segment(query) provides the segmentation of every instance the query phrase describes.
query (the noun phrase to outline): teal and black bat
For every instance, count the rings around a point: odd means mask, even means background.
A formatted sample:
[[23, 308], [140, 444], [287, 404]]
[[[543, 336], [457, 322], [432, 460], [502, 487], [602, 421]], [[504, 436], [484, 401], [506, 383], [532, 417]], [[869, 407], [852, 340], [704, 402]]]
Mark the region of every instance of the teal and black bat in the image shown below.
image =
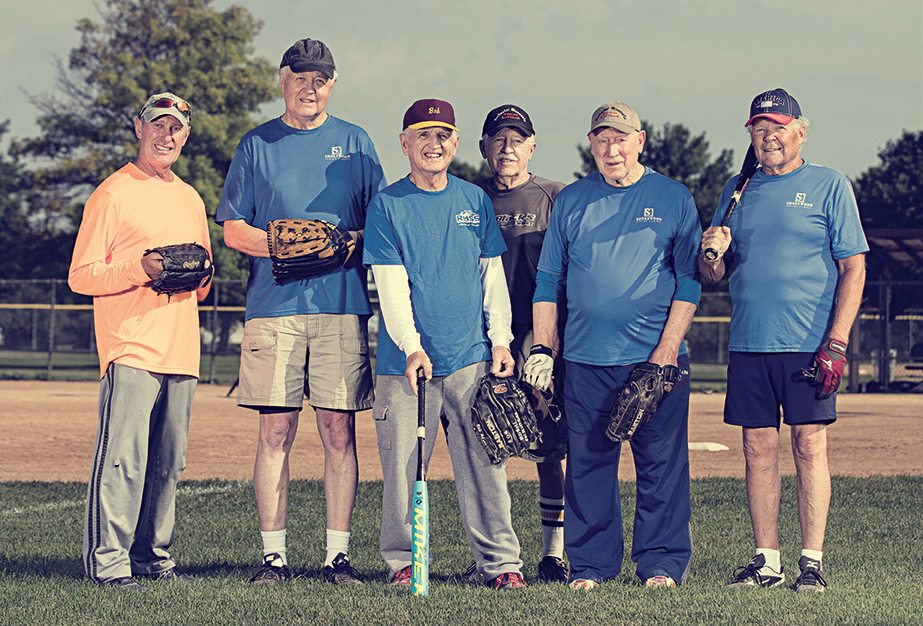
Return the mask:
[[418, 464], [412, 500], [413, 515], [412, 530], [412, 587], [414, 595], [423, 596], [429, 596], [429, 509], [427, 485], [425, 478], [425, 375], [422, 367], [417, 370], [418, 408], [417, 442], [418, 450]]

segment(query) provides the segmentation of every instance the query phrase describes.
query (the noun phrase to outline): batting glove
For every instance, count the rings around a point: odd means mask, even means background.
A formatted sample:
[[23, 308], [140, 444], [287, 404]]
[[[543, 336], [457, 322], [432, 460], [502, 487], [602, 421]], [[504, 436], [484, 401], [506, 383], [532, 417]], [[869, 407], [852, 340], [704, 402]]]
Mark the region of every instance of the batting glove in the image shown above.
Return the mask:
[[548, 389], [551, 383], [554, 361], [552, 357], [551, 349], [541, 344], [533, 345], [530, 351], [530, 355], [523, 368], [523, 380], [536, 389], [540, 391], [544, 391]]
[[822, 400], [827, 398], [838, 389], [843, 375], [845, 365], [847, 361], [846, 357], [847, 343], [833, 338], [827, 338], [814, 357], [814, 367], [806, 373], [813, 378], [810, 384], [819, 387], [816, 394], [817, 399]]

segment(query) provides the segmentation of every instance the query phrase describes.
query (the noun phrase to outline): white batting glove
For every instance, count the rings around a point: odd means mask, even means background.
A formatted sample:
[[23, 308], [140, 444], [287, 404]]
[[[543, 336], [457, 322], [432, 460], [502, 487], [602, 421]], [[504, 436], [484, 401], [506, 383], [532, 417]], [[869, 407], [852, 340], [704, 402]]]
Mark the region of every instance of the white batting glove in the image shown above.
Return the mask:
[[530, 351], [530, 355], [523, 368], [523, 380], [533, 387], [541, 391], [547, 390], [551, 384], [553, 367], [554, 361], [552, 357], [550, 348], [539, 344], [532, 347]]

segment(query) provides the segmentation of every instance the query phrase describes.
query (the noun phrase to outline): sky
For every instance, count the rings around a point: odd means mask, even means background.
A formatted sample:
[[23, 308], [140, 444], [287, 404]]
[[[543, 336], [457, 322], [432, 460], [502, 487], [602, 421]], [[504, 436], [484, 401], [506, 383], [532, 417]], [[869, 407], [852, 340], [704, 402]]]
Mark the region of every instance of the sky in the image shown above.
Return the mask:
[[[488, 110], [509, 102], [523, 107], [533, 119], [538, 147], [529, 169], [539, 176], [571, 183], [581, 163], [575, 146], [586, 143], [590, 116], [597, 106], [617, 99], [628, 104], [657, 130], [667, 123], [684, 125], [695, 135], [705, 132], [713, 158], [727, 147], [735, 151], [735, 174], [749, 141], [743, 127], [754, 95], [780, 86], [796, 98], [811, 123], [802, 156], [813, 163], [833, 167], [854, 178], [879, 162], [878, 152], [904, 131], [923, 131], [923, 3], [919, 0], [626, 0], [429, 0], [316, 2], [281, 0], [212, 0], [217, 11], [237, 3], [265, 24], [254, 41], [255, 54], [275, 64], [294, 41], [307, 37], [324, 41], [333, 53], [339, 76], [326, 112], [364, 127], [375, 143], [389, 182], [407, 174], [409, 167], [398, 141], [403, 113], [418, 98], [438, 98], [452, 103], [462, 138], [456, 158], [477, 166], [482, 161], [476, 145]], [[12, 122], [3, 150], [11, 137], [37, 136], [36, 113], [28, 98], [55, 91], [56, 65], [80, 42], [75, 26], [82, 17], [98, 22], [103, 0], [5, 0], [0, 33], [0, 119]], [[265, 120], [283, 113], [282, 98], [263, 107]], [[180, 94], [194, 103], [194, 94]]]

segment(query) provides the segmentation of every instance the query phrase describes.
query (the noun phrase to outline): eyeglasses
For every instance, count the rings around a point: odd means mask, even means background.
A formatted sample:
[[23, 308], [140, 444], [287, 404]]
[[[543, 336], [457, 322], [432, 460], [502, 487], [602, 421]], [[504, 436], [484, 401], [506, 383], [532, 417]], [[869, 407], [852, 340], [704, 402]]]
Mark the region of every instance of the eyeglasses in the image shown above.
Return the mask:
[[161, 98], [146, 105], [139, 114], [139, 118], [149, 109], [153, 108], [162, 109], [167, 109], [174, 107], [185, 116], [187, 120], [191, 119], [191, 108], [187, 102], [180, 100], [174, 100], [170, 98]]

